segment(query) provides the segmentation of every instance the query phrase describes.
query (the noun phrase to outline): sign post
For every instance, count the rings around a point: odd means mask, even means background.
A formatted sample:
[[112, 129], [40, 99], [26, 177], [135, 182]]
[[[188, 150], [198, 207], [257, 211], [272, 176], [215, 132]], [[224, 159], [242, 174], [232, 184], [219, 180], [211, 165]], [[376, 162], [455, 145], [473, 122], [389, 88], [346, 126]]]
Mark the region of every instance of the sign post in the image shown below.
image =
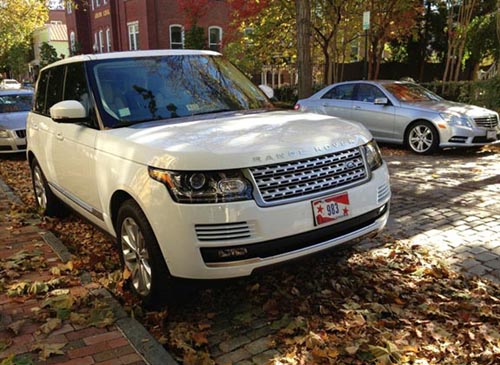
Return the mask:
[[368, 53], [368, 31], [370, 27], [370, 12], [366, 10], [363, 14], [363, 29], [365, 33], [365, 39], [364, 56], [363, 75], [363, 79], [367, 79], [367, 69]]

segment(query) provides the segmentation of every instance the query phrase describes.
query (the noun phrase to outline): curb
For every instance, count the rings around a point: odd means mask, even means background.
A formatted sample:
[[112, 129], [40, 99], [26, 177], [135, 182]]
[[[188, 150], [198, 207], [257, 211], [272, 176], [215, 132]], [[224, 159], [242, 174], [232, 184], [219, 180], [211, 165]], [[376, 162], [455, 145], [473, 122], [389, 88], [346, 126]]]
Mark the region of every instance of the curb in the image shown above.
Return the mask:
[[[162, 345], [135, 319], [129, 317], [123, 308], [107, 289], [101, 288], [91, 292], [91, 294], [104, 300], [111, 308], [117, 320], [115, 324], [138, 354], [142, 356], [146, 363], [153, 365], [178, 365], [170, 353], [168, 353]], [[72, 256], [65, 245], [52, 232], [44, 231], [40, 233], [41, 237], [53, 250], [63, 263], [70, 261]], [[17, 204], [24, 204], [20, 199], [0, 177], [0, 190], [4, 192], [9, 200]], [[81, 279], [82, 282], [86, 280], [86, 275], [84, 274]]]

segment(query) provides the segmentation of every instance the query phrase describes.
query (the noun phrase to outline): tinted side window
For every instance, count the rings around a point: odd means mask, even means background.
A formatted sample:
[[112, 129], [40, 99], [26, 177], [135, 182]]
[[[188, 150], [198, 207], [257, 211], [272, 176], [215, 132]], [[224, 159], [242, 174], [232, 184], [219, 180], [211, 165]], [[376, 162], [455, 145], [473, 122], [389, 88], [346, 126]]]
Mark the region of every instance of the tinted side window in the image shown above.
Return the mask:
[[324, 95], [323, 94], [322, 99], [328, 99], [347, 100], [351, 100], [353, 95], [354, 85], [355, 84], [348, 84], [344, 85], [340, 85], [333, 88]]
[[49, 115], [49, 111], [52, 106], [58, 102], [63, 101], [63, 87], [65, 72], [65, 66], [57, 66], [59, 67], [54, 67], [49, 70], [50, 74], [48, 83], [47, 96], [46, 101], [45, 114]]
[[43, 71], [40, 75], [37, 85], [35, 102], [34, 105], [34, 111], [43, 114], [45, 113], [45, 102], [47, 86], [49, 78], [49, 71], [47, 70], [48, 71]]
[[368, 84], [359, 84], [356, 97], [356, 100], [366, 102], [374, 102], [375, 98], [385, 97], [385, 96], [376, 86]]
[[64, 100], [75, 100], [81, 102], [89, 112], [89, 94], [85, 72], [83, 63], [72, 63], [67, 66], [66, 77], [66, 81], [64, 89]]

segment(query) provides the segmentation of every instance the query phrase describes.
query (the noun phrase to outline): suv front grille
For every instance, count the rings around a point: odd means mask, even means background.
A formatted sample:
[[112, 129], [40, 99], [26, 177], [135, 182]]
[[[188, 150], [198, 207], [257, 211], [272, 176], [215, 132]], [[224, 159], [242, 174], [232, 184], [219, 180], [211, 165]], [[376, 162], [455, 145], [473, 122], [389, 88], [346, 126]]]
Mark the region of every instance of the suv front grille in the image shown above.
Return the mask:
[[474, 119], [475, 122], [478, 127], [487, 128], [494, 128], [498, 125], [498, 121], [496, 116], [492, 115], [487, 117], [477, 118]]
[[306, 197], [321, 192], [341, 187], [365, 180], [368, 176], [363, 157], [359, 148], [351, 149], [326, 155], [289, 162], [250, 168], [250, 172], [255, 180], [257, 188], [264, 205], [270, 205], [282, 203], [293, 200], [297, 200], [301, 197]]

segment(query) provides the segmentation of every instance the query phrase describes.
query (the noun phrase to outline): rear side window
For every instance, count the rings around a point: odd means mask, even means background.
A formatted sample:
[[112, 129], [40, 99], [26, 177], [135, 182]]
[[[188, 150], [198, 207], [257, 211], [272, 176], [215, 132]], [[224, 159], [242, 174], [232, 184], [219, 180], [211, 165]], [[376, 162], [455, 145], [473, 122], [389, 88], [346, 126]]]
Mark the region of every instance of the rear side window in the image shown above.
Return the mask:
[[36, 95], [34, 107], [34, 111], [43, 114], [45, 113], [45, 101], [48, 82], [49, 76], [49, 70], [46, 70], [41, 73], [38, 81], [36, 91]]
[[351, 100], [353, 95], [354, 85], [355, 84], [346, 84], [344, 85], [340, 85], [335, 87], [330, 90], [324, 95], [323, 94], [322, 99], [326, 99], [347, 100]]
[[50, 74], [48, 84], [45, 111], [45, 114], [50, 115], [50, 108], [55, 104], [63, 100], [63, 91], [65, 72], [65, 66], [57, 66], [59, 67], [54, 67], [49, 70]]

